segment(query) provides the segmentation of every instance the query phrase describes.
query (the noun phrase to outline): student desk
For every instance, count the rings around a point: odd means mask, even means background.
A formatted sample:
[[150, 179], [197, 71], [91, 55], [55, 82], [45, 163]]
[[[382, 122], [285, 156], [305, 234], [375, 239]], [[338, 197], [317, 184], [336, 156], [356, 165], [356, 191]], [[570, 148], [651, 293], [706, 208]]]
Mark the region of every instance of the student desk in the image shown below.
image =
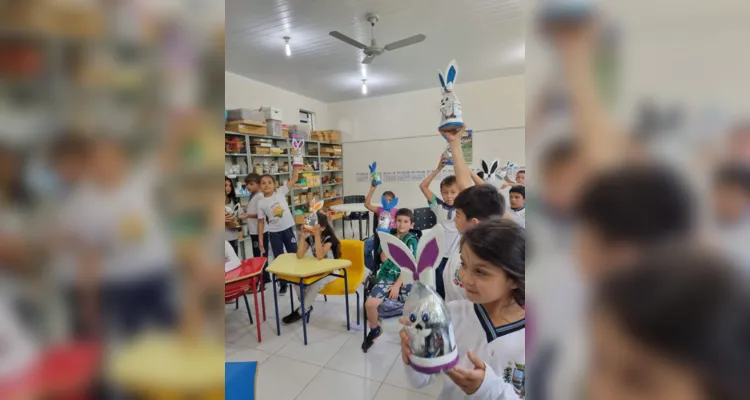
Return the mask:
[[201, 400], [218, 400], [224, 398], [224, 369], [215, 367], [225, 362], [224, 345], [203, 338], [190, 339], [174, 333], [154, 333], [142, 335], [123, 347], [115, 349], [107, 367], [107, 375], [119, 386], [133, 394], [149, 399], [182, 398], [189, 395]]
[[[345, 290], [348, 294], [347, 268], [351, 266], [351, 261], [343, 259], [327, 259], [317, 260], [311, 257], [305, 257], [298, 259], [296, 254], [283, 254], [276, 258], [266, 270], [269, 273], [273, 274], [273, 291], [276, 314], [277, 335], [280, 335], [280, 323], [276, 283], [278, 279], [300, 286], [300, 292], [304, 293], [305, 287], [330, 275], [345, 279]], [[304, 344], [307, 345], [306, 322], [306, 307], [304, 303], [304, 296], [301, 296], [301, 308]], [[345, 296], [347, 320], [347, 330], [350, 330], [349, 297]], [[290, 289], [289, 293], [291, 304], [294, 311], [294, 293]], [[343, 274], [334, 274], [335, 270], [341, 270]]]

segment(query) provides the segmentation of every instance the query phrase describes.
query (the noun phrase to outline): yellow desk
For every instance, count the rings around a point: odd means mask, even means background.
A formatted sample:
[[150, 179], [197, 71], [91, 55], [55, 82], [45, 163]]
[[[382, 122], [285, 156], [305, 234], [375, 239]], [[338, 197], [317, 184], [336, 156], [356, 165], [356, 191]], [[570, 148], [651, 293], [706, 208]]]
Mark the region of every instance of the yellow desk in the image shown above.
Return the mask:
[[147, 398], [162, 399], [179, 399], [189, 395], [202, 400], [224, 399], [224, 346], [201, 339], [190, 340], [174, 334], [148, 334], [137, 339], [132, 343], [115, 351], [110, 360], [107, 371], [108, 375], [116, 384], [133, 393]]
[[[331, 275], [344, 279], [346, 292], [348, 293], [347, 268], [351, 266], [351, 261], [342, 259], [327, 259], [317, 260], [311, 257], [297, 258], [296, 254], [283, 254], [275, 259], [266, 270], [273, 275], [273, 290], [276, 315], [277, 335], [280, 335], [280, 323], [276, 282], [278, 280], [282, 280], [300, 286], [300, 292], [304, 293], [305, 286], [309, 285], [327, 276]], [[304, 296], [302, 296], [300, 309], [302, 314], [303, 334], [304, 344], [307, 345], [305, 306], [304, 301]], [[350, 317], [348, 296], [345, 296], [347, 319], [347, 329], [350, 330]], [[292, 310], [294, 310], [293, 291], [289, 292], [292, 305]], [[343, 274], [337, 274], [333, 272], [337, 270], [341, 270]]]

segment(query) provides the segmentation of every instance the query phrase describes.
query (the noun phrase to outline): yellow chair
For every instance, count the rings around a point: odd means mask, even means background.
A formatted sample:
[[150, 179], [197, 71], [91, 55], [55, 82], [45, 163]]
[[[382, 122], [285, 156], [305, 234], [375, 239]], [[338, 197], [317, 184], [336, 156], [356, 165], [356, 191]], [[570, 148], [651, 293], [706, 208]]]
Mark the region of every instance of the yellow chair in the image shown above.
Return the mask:
[[349, 291], [346, 293], [343, 279], [338, 279], [334, 280], [325, 286], [318, 294], [325, 295], [340, 296], [356, 294], [357, 299], [357, 325], [360, 325], [360, 296], [357, 290], [359, 286], [363, 281], [365, 276], [364, 247], [364, 242], [357, 240], [340, 240], [341, 258], [351, 261], [351, 265], [347, 270], [347, 282]]

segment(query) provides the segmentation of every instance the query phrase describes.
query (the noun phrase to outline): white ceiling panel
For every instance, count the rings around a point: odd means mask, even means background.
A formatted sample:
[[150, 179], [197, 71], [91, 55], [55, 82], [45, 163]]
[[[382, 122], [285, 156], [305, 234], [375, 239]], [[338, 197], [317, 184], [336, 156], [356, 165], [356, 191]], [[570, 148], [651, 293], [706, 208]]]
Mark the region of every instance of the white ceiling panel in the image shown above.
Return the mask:
[[[325, 102], [335, 102], [361, 98], [362, 51], [330, 36], [329, 32], [335, 30], [369, 45], [371, 36], [370, 24], [364, 19], [367, 12], [377, 12], [381, 18], [375, 27], [375, 36], [380, 46], [420, 33], [428, 36], [424, 42], [385, 53], [377, 58], [366, 68], [368, 96], [377, 96], [429, 88], [438, 88], [437, 69], [444, 69], [450, 60], [455, 58], [459, 66], [458, 82], [469, 82], [523, 73], [524, 0], [226, 0], [226, 69], [231, 72]], [[292, 56], [286, 57], [283, 36], [290, 36]]]

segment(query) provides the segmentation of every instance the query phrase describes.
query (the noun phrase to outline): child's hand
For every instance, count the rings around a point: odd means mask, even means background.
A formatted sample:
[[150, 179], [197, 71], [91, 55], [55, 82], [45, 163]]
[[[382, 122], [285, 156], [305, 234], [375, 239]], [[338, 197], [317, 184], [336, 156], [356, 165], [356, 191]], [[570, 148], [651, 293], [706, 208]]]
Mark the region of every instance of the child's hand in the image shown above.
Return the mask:
[[313, 225], [311, 233], [316, 237], [320, 237], [321, 233], [321, 228], [319, 224]]
[[302, 236], [302, 240], [305, 240], [310, 236], [311, 232], [309, 231], [307, 227], [303, 226], [301, 232]]
[[393, 284], [389, 290], [389, 299], [393, 300], [397, 298], [399, 294], [401, 285], [395, 284]]
[[484, 362], [478, 358], [470, 351], [466, 354], [475, 367], [472, 369], [456, 367], [446, 372], [447, 376], [468, 395], [471, 395], [477, 392], [485, 378], [485, 372], [486, 366]]
[[266, 253], [265, 252], [264, 244], [263, 241], [263, 237], [261, 236], [260, 235], [259, 240], [258, 247], [262, 254]]
[[242, 213], [239, 217], [240, 220], [245, 220], [249, 218], [249, 215], [244, 213]]
[[437, 169], [443, 169], [445, 166], [446, 161], [447, 163], [447, 158], [445, 154], [441, 154], [441, 155], [439, 163]]
[[465, 128], [465, 124], [463, 124], [458, 128], [457, 128], [442, 130], [440, 132], [445, 138], [448, 142], [455, 142], [456, 140], [460, 140], [462, 134]]
[[[400, 332], [402, 361], [403, 361], [405, 365], [409, 365], [410, 363], [409, 357], [412, 353], [409, 344], [409, 340], [408, 335], [406, 331], [406, 328], [402, 328]], [[407, 325], [407, 321], [404, 317], [400, 317], [399, 322], [403, 325]]]

